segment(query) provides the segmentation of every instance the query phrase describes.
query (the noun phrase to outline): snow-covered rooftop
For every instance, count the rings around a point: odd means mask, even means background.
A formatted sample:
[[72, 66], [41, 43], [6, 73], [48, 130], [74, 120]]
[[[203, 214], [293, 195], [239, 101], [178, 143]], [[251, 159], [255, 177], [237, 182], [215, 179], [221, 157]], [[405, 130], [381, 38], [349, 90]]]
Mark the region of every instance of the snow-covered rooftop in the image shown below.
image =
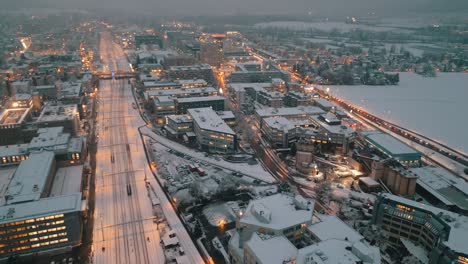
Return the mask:
[[54, 106], [50, 105], [46, 105], [41, 113], [41, 114], [37, 120], [37, 122], [44, 122], [53, 121], [68, 120], [73, 119], [77, 114], [78, 116], [78, 109], [76, 104], [72, 104], [74, 105], [60, 105]]
[[303, 248], [298, 251], [296, 262], [298, 264], [318, 263], [323, 264], [352, 264], [357, 263], [361, 260], [349, 250], [346, 248], [351, 246], [351, 243], [346, 241], [334, 239], [323, 241]]
[[311, 106], [300, 106], [298, 107], [294, 107], [272, 108], [268, 107], [266, 108], [258, 109], [255, 111], [257, 115], [263, 118], [277, 116], [286, 116], [284, 117], [293, 116], [299, 116], [318, 115], [326, 113], [321, 109], [317, 107]]
[[28, 159], [20, 163], [8, 187], [8, 190], [5, 195], [8, 196], [7, 204], [13, 204], [36, 200], [38, 200], [43, 192], [49, 175], [52, 169], [52, 164], [55, 158], [54, 153], [46, 151], [41, 151], [43, 152], [31, 153]]
[[323, 98], [314, 98], [314, 102], [318, 105], [325, 108], [331, 108], [335, 106], [334, 104], [327, 100]]
[[45, 198], [30, 202], [11, 205], [5, 205], [0, 207], [0, 224], [15, 221], [24, 220], [36, 217], [55, 214], [63, 213], [67, 213], [81, 210], [81, 193], [74, 193], [68, 195]]
[[71, 166], [59, 168], [56, 173], [53, 181], [51, 190], [50, 197], [64, 195], [72, 193], [77, 193], [81, 191], [81, 184], [83, 173], [83, 165], [79, 165], [75, 166]]
[[20, 108], [18, 109], [6, 109], [1, 113], [0, 118], [0, 125], [6, 125], [19, 124], [23, 122], [28, 114], [31, 110], [31, 108]]
[[216, 89], [212, 87], [203, 87], [201, 88], [194, 88], [188, 89], [184, 88], [178, 89], [160, 90], [156, 91], [147, 91], [146, 93], [147, 97], [151, 98], [152, 97], [167, 96], [171, 96], [178, 97], [187, 96], [195, 94], [208, 93], [217, 93]]
[[308, 227], [309, 231], [316, 237], [321, 241], [332, 239], [337, 239], [345, 241], [348, 241], [352, 243], [357, 242], [362, 240], [363, 238], [359, 233], [350, 227], [342, 221], [337, 217], [333, 215], [329, 215], [317, 214], [317, 218], [313, 218], [319, 220], [319, 222], [316, 222], [309, 226]]
[[219, 96], [204, 96], [200, 97], [190, 97], [178, 98], [175, 100], [179, 103], [188, 103], [195, 102], [212, 101], [221, 101], [219, 100], [225, 101], [226, 99], [225, 97]]
[[237, 92], [243, 91], [247, 88], [251, 88], [257, 91], [264, 91], [266, 87], [267, 88], [269, 88], [273, 85], [270, 83], [229, 83], [228, 86], [232, 89]]
[[269, 196], [259, 199], [250, 201], [250, 202], [240, 220], [242, 224], [254, 225], [276, 230], [280, 230], [303, 223], [312, 221], [314, 202], [313, 200], [307, 200], [308, 204], [305, 205], [307, 209], [300, 209], [303, 207], [298, 207], [296, 198], [292, 196], [284, 194], [274, 194], [276, 195]]
[[166, 116], [167, 119], [173, 121], [175, 123], [184, 123], [191, 122], [193, 121], [189, 114], [185, 115], [170, 115]]
[[209, 108], [193, 108], [187, 110], [189, 115], [193, 118], [194, 122], [202, 129], [216, 132], [228, 134], [235, 135], [235, 133], [221, 118], [213, 109]]
[[265, 118], [264, 121], [266, 125], [277, 130], [287, 132], [295, 128], [295, 123], [291, 121], [284, 117], [268, 117], [270, 118]]
[[295, 259], [297, 252], [296, 248], [286, 237], [282, 236], [270, 236], [257, 233], [254, 233], [246, 245], [261, 263], [276, 264], [282, 264], [288, 261]]
[[414, 149], [407, 145], [401, 141], [393, 137], [388, 134], [376, 131], [365, 132], [365, 138], [373, 144], [377, 145], [377, 146], [385, 149], [383, 151], [392, 156], [396, 156], [404, 154], [413, 154], [420, 155], [420, 153]]
[[461, 208], [468, 209], [468, 183], [446, 170], [440, 167], [421, 167], [419, 168], [411, 168], [410, 170], [418, 176], [417, 183], [426, 190], [448, 205], [455, 204]]
[[223, 120], [228, 119], [234, 119], [235, 117], [234, 113], [231, 111], [218, 111], [216, 112]]

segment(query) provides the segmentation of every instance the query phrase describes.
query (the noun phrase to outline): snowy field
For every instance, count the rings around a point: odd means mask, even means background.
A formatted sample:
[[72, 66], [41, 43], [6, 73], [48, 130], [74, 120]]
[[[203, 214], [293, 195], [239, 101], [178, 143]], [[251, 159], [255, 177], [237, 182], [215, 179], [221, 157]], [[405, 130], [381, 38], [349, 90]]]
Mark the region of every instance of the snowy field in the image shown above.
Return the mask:
[[397, 124], [425, 135], [462, 151], [468, 154], [468, 124], [466, 116], [468, 112], [468, 105], [465, 100], [468, 96], [468, 74], [460, 73], [439, 73], [436, 78], [425, 78], [419, 75], [411, 73], [400, 73], [400, 82], [398, 86], [330, 86], [331, 92], [335, 95], [363, 108], [376, 115]]
[[410, 30], [397, 28], [393, 27], [383, 26], [372, 26], [357, 24], [349, 24], [341, 22], [314, 22], [288, 21], [276, 21], [272, 22], [259, 23], [254, 26], [260, 28], [281, 28], [299, 31], [305, 31], [313, 29], [325, 31], [330, 31], [336, 29], [342, 32], [347, 32], [359, 29], [361, 30], [379, 32], [393, 31], [397, 31], [403, 33], [407, 33], [411, 32]]

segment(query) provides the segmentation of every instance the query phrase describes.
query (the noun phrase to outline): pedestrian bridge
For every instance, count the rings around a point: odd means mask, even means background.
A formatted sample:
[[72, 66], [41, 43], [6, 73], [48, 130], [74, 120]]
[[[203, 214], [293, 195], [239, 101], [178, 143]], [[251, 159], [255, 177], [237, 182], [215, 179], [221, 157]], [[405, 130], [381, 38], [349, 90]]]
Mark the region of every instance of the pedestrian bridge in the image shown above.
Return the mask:
[[137, 74], [136, 72], [128, 71], [117, 71], [113, 72], [95, 72], [92, 74], [96, 76], [100, 79], [119, 79], [130, 78], [134, 78], [138, 75]]

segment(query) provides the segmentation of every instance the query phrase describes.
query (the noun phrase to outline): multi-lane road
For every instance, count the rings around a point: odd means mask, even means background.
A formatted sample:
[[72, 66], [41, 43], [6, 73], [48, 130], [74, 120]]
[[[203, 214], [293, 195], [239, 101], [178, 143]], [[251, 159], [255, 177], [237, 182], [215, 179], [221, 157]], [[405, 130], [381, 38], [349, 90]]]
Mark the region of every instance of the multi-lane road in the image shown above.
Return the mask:
[[[182, 225], [173, 210], [153, 176], [147, 160], [141, 135], [138, 128], [146, 125], [139, 113], [134, 107], [134, 99], [129, 79], [109, 79], [100, 81], [100, 86], [98, 94], [98, 110], [96, 130], [98, 142], [96, 158], [95, 197], [94, 203], [92, 259], [93, 263], [101, 263], [124, 264], [165, 263], [165, 255], [160, 243], [160, 231], [158, 225], [153, 222], [152, 205], [147, 190], [147, 183], [157, 188], [165, 213], [169, 216], [168, 223], [176, 232], [189, 260], [193, 263], [202, 263], [203, 261]], [[132, 72], [121, 46], [113, 42], [112, 36], [105, 31], [101, 34], [100, 47], [100, 54], [103, 65], [102, 71], [109, 72]]]

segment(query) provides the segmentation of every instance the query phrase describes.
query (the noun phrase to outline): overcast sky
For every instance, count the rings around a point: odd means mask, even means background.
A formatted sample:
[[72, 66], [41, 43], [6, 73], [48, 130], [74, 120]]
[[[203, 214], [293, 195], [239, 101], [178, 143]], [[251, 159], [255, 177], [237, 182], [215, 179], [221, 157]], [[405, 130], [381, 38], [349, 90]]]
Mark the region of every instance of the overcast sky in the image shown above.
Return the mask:
[[212, 14], [216, 15], [231, 14], [290, 14], [305, 13], [309, 11], [315, 14], [328, 15], [361, 15], [367, 12], [376, 12], [377, 14], [389, 16], [398, 16], [403, 14], [419, 12], [423, 13], [432, 12], [437, 12], [444, 13], [449, 11], [468, 12], [468, 0], [0, 0], [2, 7], [13, 8], [41, 7], [50, 8], [75, 8], [91, 9], [98, 8], [137, 11], [159, 15], [201, 15]]

